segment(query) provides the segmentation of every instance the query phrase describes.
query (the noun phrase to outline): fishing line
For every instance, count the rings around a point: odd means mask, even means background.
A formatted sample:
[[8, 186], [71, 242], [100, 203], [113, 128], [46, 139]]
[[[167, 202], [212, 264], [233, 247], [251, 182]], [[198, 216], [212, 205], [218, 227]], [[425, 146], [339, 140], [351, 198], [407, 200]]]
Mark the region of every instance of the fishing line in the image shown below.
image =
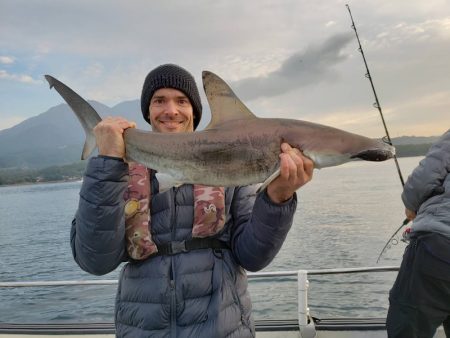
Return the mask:
[[[371, 86], [375, 99], [373, 105], [379, 112], [384, 128], [386, 135], [382, 140], [392, 146], [393, 145], [389, 134], [380, 103], [377, 95], [372, 77], [368, 66], [362, 46], [359, 37], [356, 27], [350, 8], [349, 4], [346, 4], [350, 17], [352, 24], [351, 28], [354, 30], [359, 47], [358, 49], [362, 56], [366, 70], [365, 76], [370, 82]], [[395, 238], [397, 234], [403, 227], [409, 223], [409, 219], [405, 219], [401, 225], [393, 234], [389, 239], [386, 244], [381, 251], [377, 259], [377, 264], [380, 258], [386, 250], [390, 248], [391, 243], [395, 245], [393, 241], [395, 239], [398, 244], [398, 240]], [[404, 181], [398, 161], [397, 157], [394, 153], [393, 157], [395, 162], [397, 170], [402, 187], [404, 186]]]

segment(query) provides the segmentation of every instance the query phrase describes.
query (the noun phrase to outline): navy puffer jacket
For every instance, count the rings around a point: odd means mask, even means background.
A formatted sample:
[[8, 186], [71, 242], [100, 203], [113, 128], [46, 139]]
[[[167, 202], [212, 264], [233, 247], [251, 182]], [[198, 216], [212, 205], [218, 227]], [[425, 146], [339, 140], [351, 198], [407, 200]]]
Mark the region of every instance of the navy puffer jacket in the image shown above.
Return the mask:
[[[133, 338], [150, 337], [255, 337], [254, 326], [245, 270], [256, 271], [268, 265], [278, 252], [291, 226], [296, 206], [296, 197], [283, 204], [274, 204], [264, 192], [256, 195], [256, 186], [226, 188], [225, 196], [226, 206], [226, 225], [215, 237], [230, 244], [231, 250], [201, 249], [169, 256], [156, 256], [140, 262], [129, 262], [124, 266], [120, 276], [116, 300], [115, 320], [117, 336]], [[122, 262], [128, 260], [125, 245], [124, 210], [123, 195], [127, 187], [128, 167], [123, 161], [102, 157], [93, 157], [88, 164], [81, 190], [79, 206], [71, 231], [71, 242], [74, 258], [82, 269], [92, 274], [101, 275], [112, 271]], [[152, 190], [152, 236], [156, 244], [191, 239], [193, 216], [193, 189], [190, 184], [161, 193]], [[152, 177], [152, 189], [157, 189], [157, 180]]]

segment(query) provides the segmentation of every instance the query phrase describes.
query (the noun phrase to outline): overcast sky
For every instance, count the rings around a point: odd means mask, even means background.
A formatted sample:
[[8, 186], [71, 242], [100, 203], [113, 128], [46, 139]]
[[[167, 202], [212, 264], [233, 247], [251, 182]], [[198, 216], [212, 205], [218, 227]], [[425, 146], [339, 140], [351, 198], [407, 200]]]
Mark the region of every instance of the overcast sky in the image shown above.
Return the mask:
[[[50, 74], [64, 82], [85, 98], [99, 101], [110, 106], [139, 97], [143, 80], [150, 69], [164, 63], [177, 63], [192, 72], [201, 88], [201, 70], [210, 70], [226, 80], [242, 100], [257, 116], [301, 119], [332, 126], [373, 137], [382, 137], [384, 132], [378, 110], [373, 108], [374, 97], [368, 80], [364, 77], [365, 69], [345, 3], [349, 3], [358, 31], [391, 136], [414, 135], [428, 136], [441, 134], [450, 128], [450, 2], [443, 0], [366, 0], [350, 1], [328, 0], [233, 0], [167, 1], [65, 0], [0, 0], [0, 130], [10, 127], [29, 117], [37, 115], [62, 102], [58, 93], [49, 90], [42, 75]], [[208, 103], [201, 89], [204, 107]], [[140, 112], [136, 112], [136, 119], [142, 118]]]

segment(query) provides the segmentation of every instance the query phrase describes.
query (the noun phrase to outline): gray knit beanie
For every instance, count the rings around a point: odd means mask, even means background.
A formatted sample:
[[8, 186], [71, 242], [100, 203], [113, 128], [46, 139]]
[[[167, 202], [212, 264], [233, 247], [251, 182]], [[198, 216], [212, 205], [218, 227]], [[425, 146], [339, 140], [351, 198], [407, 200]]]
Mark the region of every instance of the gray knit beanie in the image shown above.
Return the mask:
[[197, 86], [194, 78], [188, 71], [181, 67], [174, 64], [164, 64], [166, 65], [161, 65], [149, 72], [144, 82], [141, 97], [141, 108], [144, 119], [150, 124], [149, 115], [149, 109], [150, 101], [155, 91], [162, 88], [173, 88], [181, 91], [188, 97], [193, 108], [194, 123], [194, 131], [199, 124], [202, 114], [202, 106]]

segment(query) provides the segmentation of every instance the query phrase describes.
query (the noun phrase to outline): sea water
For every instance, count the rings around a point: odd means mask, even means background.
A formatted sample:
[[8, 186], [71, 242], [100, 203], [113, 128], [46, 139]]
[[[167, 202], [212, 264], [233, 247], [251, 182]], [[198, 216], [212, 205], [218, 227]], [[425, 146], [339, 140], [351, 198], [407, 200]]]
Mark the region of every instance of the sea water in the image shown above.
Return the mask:
[[[298, 206], [292, 227], [282, 248], [275, 259], [264, 271], [340, 268], [399, 265], [405, 245], [402, 241], [391, 247], [376, 265], [376, 259], [387, 240], [404, 219], [404, 208], [400, 198], [402, 187], [393, 161], [377, 163], [360, 161], [315, 171], [313, 181], [298, 191]], [[83, 272], [73, 260], [69, 242], [70, 226], [77, 207], [81, 182], [55, 183], [0, 187], [0, 282], [27, 281], [117, 279], [119, 269], [105, 276], [97, 277]], [[113, 321], [115, 285], [105, 286], [74, 286], [11, 288], [0, 289], [0, 322], [19, 323], [74, 322], [98, 322]], [[397, 272], [370, 273], [309, 276], [310, 286], [308, 292], [311, 315], [318, 318], [333, 317], [385, 317], [388, 305], [388, 294]], [[293, 319], [297, 317], [297, 284], [295, 279], [283, 277], [250, 280], [249, 286], [253, 304], [255, 319]], [[399, 158], [400, 166], [405, 177], [416, 167], [422, 157]]]

